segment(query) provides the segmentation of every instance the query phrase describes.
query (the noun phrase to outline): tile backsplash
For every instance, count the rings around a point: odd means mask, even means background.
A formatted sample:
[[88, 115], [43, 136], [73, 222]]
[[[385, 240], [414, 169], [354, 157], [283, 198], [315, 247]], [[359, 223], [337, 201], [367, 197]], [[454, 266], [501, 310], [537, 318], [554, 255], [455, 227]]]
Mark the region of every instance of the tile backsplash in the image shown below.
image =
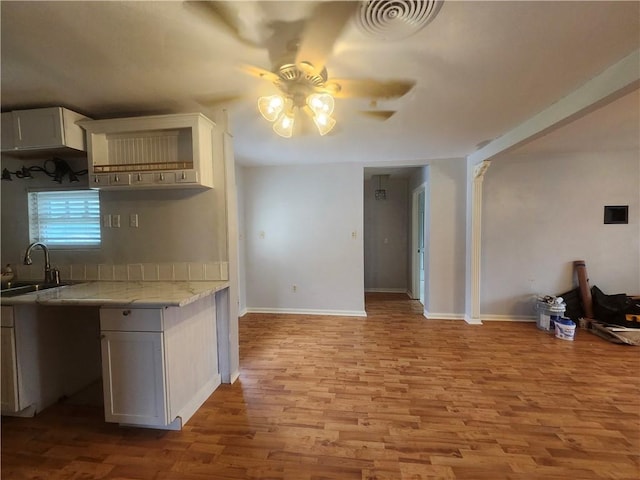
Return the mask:
[[[228, 280], [228, 262], [220, 262], [199, 263], [195, 262], [176, 262], [169, 263], [101, 264], [86, 264], [52, 265], [59, 269], [61, 281], [93, 281], [97, 280], [108, 281], [207, 281]], [[44, 270], [43, 264], [34, 263], [33, 265], [11, 265], [20, 280], [38, 280], [42, 278]]]

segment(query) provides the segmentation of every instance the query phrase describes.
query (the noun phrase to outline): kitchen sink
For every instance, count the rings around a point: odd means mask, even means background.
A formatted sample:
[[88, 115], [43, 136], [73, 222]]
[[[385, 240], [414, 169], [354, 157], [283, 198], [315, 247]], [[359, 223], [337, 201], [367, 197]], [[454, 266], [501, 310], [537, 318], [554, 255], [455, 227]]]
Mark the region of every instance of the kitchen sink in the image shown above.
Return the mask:
[[16, 281], [14, 282], [8, 282], [0, 291], [0, 295], [3, 297], [12, 297], [32, 292], [54, 288], [71, 284], [68, 282], [62, 282], [58, 284], [52, 283], [45, 283], [41, 281]]

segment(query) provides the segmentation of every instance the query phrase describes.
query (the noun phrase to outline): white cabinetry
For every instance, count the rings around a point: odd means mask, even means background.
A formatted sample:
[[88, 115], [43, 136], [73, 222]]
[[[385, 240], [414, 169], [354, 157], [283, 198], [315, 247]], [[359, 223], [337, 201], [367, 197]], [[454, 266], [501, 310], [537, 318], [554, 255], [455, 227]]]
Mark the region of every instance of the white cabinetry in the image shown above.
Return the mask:
[[84, 131], [75, 122], [88, 119], [87, 117], [62, 107], [45, 108], [13, 111], [2, 113], [2, 151], [17, 153], [60, 149], [73, 150], [82, 152], [86, 150], [85, 137]]
[[32, 416], [63, 397], [71, 395], [99, 379], [100, 369], [99, 357], [92, 352], [98, 349], [96, 314], [86, 310], [69, 307], [64, 311], [34, 305], [1, 306], [2, 351], [0, 355], [1, 365], [1, 407], [3, 415], [20, 416]]
[[134, 188], [203, 187], [212, 188], [214, 184], [213, 162], [214, 157], [223, 155], [222, 133], [215, 123], [199, 113], [192, 113], [84, 121], [79, 123], [87, 132], [87, 145], [90, 175], [89, 183], [92, 188], [107, 189]]
[[163, 332], [107, 331], [102, 331], [102, 352], [103, 386], [105, 409], [105, 420], [109, 422], [155, 426], [161, 426], [169, 423], [166, 401]]
[[14, 148], [14, 146], [13, 116], [11, 112], [3, 112], [1, 115], [0, 125], [1, 129], [1, 136], [0, 151], [4, 152], [8, 151], [12, 151]]
[[[1, 306], [2, 351], [0, 356], [1, 364], [1, 407], [3, 415], [22, 416], [33, 416], [42, 404], [51, 400], [49, 384], [43, 385], [43, 389], [36, 388], [41, 376], [40, 372], [35, 370], [35, 365], [33, 353], [39, 339], [37, 333], [35, 315], [35, 308], [30, 308], [7, 306]], [[34, 344], [28, 344], [24, 342], [26, 337], [33, 337]], [[43, 376], [48, 373], [47, 364], [43, 369]], [[20, 317], [20, 323], [15, 322]], [[45, 351], [45, 361], [47, 360]]]
[[3, 412], [8, 411], [14, 412], [19, 409], [18, 396], [17, 371], [17, 364], [15, 340], [15, 331], [13, 319], [13, 307], [7, 306], [1, 306], [1, 317], [0, 338], [1, 392], [0, 404]]
[[209, 296], [182, 307], [150, 308], [100, 308], [100, 315], [105, 421], [124, 424], [167, 429], [180, 429], [222, 381], [218, 369], [215, 306], [214, 295]]

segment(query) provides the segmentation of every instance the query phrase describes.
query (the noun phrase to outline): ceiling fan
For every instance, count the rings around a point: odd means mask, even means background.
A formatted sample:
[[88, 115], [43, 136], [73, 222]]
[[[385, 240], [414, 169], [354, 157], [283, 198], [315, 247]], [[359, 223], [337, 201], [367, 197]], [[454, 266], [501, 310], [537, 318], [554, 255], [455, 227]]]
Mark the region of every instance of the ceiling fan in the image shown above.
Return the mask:
[[[242, 42], [252, 46], [267, 49], [272, 66], [270, 70], [245, 64], [242, 69], [246, 74], [271, 82], [279, 93], [258, 99], [258, 109], [264, 118], [273, 123], [273, 129], [279, 136], [292, 137], [298, 111], [304, 111], [312, 118], [321, 136], [330, 133], [337, 121], [332, 117], [335, 98], [367, 98], [374, 107], [378, 101], [402, 97], [414, 87], [416, 81], [404, 79], [387, 80], [331, 78], [325, 66], [335, 44], [350, 20], [354, 19], [360, 30], [371, 37], [381, 39], [397, 39], [413, 34], [430, 22], [439, 10], [443, 0], [370, 0], [364, 1], [278, 2], [232, 2], [211, 1], [185, 2], [201, 15], [206, 15], [221, 28]], [[391, 117], [396, 111], [375, 109], [364, 112], [373, 118], [385, 120]], [[298, 6], [300, 11], [291, 11]]]

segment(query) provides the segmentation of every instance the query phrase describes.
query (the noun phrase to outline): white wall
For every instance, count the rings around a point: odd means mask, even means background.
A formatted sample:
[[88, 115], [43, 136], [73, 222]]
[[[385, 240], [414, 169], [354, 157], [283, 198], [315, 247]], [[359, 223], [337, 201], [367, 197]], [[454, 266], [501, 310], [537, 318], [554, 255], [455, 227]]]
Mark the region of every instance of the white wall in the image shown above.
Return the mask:
[[271, 311], [350, 314], [364, 314], [363, 241], [363, 168], [357, 165], [339, 165], [264, 167], [244, 167], [242, 174], [243, 178], [245, 229], [246, 303], [249, 311]]
[[466, 213], [466, 159], [446, 159], [430, 162], [427, 198], [429, 216], [426, 241], [428, 245], [427, 275], [428, 275], [425, 311], [429, 317], [458, 319], [463, 318], [465, 305], [465, 235]]
[[[227, 260], [226, 215], [225, 185], [223, 177], [214, 189], [172, 189], [154, 190], [100, 191], [101, 214], [119, 214], [121, 219], [121, 228], [102, 228], [102, 244], [99, 249], [75, 250], [51, 250], [51, 262], [53, 266], [77, 264], [144, 264], [176, 262], [193, 262], [201, 264]], [[29, 243], [27, 192], [29, 188], [87, 188], [87, 176], [83, 176], [78, 184], [58, 184], [42, 173], [35, 172], [33, 180], [17, 179], [2, 182], [1, 191], [1, 264], [11, 263], [26, 273], [28, 268], [42, 270], [42, 255], [36, 251], [33, 267], [21, 267], [23, 255]], [[2, 167], [14, 171], [25, 165], [41, 165], [41, 161], [13, 159], [2, 157]], [[139, 228], [129, 227], [128, 218], [131, 213], [138, 214]], [[70, 161], [74, 170], [86, 168], [86, 160]], [[215, 170], [224, 176], [224, 164], [220, 163], [215, 166]], [[69, 268], [60, 269], [64, 280], [68, 274]]]
[[[407, 280], [407, 272], [408, 240], [410, 236], [410, 207], [408, 189], [408, 178], [403, 177], [395, 178], [393, 176], [379, 180], [375, 175], [364, 180], [364, 252], [365, 258], [364, 265], [365, 291], [398, 291], [405, 292], [410, 289]], [[386, 190], [386, 200], [376, 200], [375, 192], [380, 186]]]
[[[573, 270], [573, 260], [585, 260], [591, 286], [596, 285], [606, 293], [640, 294], [640, 157], [637, 151], [562, 155], [510, 156], [493, 161], [484, 178], [483, 197], [481, 315], [529, 316], [535, 314], [532, 310], [532, 297], [536, 294], [558, 294], [577, 286]], [[629, 205], [629, 225], [603, 225], [603, 209], [604, 205]]]

